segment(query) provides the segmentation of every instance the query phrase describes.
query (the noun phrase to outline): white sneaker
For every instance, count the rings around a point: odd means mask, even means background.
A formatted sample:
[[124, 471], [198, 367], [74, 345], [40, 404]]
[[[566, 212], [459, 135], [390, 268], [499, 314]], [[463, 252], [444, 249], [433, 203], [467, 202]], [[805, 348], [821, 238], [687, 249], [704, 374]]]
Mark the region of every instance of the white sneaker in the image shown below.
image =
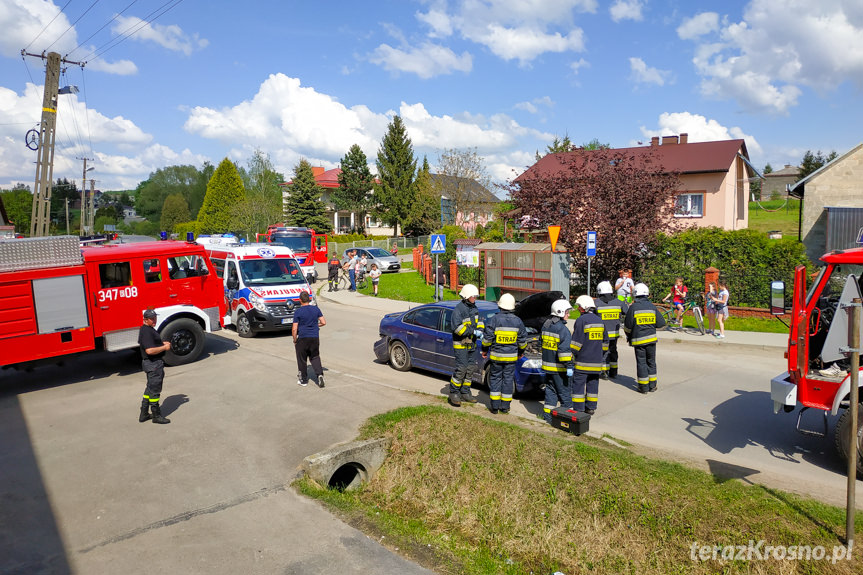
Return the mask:
[[303, 377], [302, 372], [298, 372], [297, 378], [297, 384], [301, 386], [307, 386], [307, 381], [305, 381]]
[[830, 366], [817, 372], [822, 376], [827, 377], [836, 377], [843, 376], [847, 373], [836, 364], [835, 363]]

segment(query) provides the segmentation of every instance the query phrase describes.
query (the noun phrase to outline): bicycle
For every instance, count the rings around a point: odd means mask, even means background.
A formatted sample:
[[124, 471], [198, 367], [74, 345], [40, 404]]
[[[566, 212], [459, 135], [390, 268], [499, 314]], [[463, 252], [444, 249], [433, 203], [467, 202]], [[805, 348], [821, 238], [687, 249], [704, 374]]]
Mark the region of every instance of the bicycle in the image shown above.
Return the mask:
[[676, 309], [673, 304], [669, 309], [662, 313], [662, 317], [666, 320], [666, 329], [670, 331], [677, 329], [682, 329], [682, 321], [687, 312], [691, 311], [695, 319], [697, 329], [702, 335], [706, 335], [706, 330], [701, 309], [696, 299], [689, 299], [684, 302], [683, 312], [681, 315], [681, 324], [676, 325]]
[[[351, 286], [349, 272], [341, 268], [337, 283], [337, 288], [340, 290], [348, 290]], [[367, 286], [366, 275], [365, 271], [361, 271], [356, 274], [356, 286], [357, 290], [363, 289]]]

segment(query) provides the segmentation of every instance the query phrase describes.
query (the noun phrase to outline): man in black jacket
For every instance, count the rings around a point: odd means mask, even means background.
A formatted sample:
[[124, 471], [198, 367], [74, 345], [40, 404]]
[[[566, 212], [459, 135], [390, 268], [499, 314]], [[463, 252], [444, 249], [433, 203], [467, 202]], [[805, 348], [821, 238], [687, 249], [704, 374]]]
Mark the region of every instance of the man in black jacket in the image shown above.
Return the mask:
[[[147, 309], [143, 314], [143, 324], [140, 329], [138, 338], [142, 359], [142, 367], [147, 377], [147, 383], [141, 405], [139, 422], [144, 422], [152, 418], [153, 423], [162, 424], [170, 423], [170, 420], [161, 415], [159, 402], [164, 376], [164, 366], [163, 357], [166, 351], [171, 350], [171, 343], [162, 341], [160, 335], [155, 329], [157, 314], [153, 309]], [[148, 413], [148, 409], [152, 411], [152, 416]]]
[[657, 385], [656, 344], [658, 340], [656, 332], [657, 328], [665, 327], [666, 323], [662, 315], [648, 299], [649, 289], [644, 283], [638, 283], [634, 289], [635, 300], [629, 308], [624, 321], [624, 330], [629, 344], [634, 348], [636, 360], [638, 391], [642, 393], [655, 392]]

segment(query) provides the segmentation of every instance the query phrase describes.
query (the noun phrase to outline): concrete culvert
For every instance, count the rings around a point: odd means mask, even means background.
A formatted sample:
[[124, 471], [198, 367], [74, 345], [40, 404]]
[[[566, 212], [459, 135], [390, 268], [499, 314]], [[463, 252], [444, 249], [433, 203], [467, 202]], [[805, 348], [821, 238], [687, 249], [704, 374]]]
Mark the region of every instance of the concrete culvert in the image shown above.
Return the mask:
[[384, 462], [390, 445], [390, 440], [385, 438], [351, 442], [337, 445], [319, 453], [306, 457], [303, 462], [303, 469], [306, 475], [320, 484], [341, 490], [349, 490], [358, 488], [365, 482], [371, 479]]

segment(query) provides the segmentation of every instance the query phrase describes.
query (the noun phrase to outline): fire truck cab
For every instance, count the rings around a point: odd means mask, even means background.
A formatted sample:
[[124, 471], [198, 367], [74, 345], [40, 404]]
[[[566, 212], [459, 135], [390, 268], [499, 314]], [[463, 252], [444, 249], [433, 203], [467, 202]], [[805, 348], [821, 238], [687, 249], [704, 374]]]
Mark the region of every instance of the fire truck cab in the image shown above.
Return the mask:
[[170, 341], [173, 347], [164, 357], [168, 365], [186, 364], [198, 358], [204, 347], [204, 333], [220, 330], [223, 302], [221, 286], [203, 249], [194, 243], [169, 241], [80, 247], [76, 236], [21, 239], [0, 243], [0, 365], [7, 367], [97, 349], [112, 351], [137, 347], [143, 311], [152, 307], [158, 315], [156, 328], [164, 341]]
[[318, 275], [314, 263], [326, 263], [328, 259], [328, 239], [326, 234], [318, 234], [312, 229], [304, 227], [288, 227], [277, 225], [271, 225], [265, 234], [256, 234], [256, 240], [283, 246], [291, 249], [306, 274], [310, 285], [318, 280]]
[[299, 297], [302, 292], [307, 292], [314, 303], [314, 296], [303, 270], [291, 250], [282, 246], [260, 243], [238, 244], [234, 237], [212, 236], [199, 236], [197, 241], [204, 245], [219, 277], [223, 279], [226, 313], [222, 323], [235, 325], [239, 337], [252, 337], [258, 332], [292, 330], [294, 308], [299, 306]]
[[[845, 308], [863, 293], [863, 248], [830, 252], [821, 258], [825, 265], [813, 279], [807, 291], [806, 267], [798, 266], [795, 271], [789, 339], [786, 355], [789, 369], [771, 380], [771, 396], [776, 414], [780, 411], [791, 412], [798, 406], [797, 430], [808, 435], [826, 436], [828, 432], [827, 413], [836, 414], [842, 412], [834, 431], [834, 443], [840, 455], [847, 459], [849, 451], [849, 427], [851, 422], [849, 358], [849, 316]], [[771, 310], [776, 316], [785, 313], [783, 282], [773, 282], [771, 286]], [[812, 407], [823, 413], [823, 430], [810, 430], [801, 428], [802, 415]], [[863, 405], [858, 403], [857, 458], [857, 476], [863, 477]], [[821, 372], [829, 366], [836, 366], [832, 374], [825, 375]], [[857, 386], [863, 388], [863, 372]]]

